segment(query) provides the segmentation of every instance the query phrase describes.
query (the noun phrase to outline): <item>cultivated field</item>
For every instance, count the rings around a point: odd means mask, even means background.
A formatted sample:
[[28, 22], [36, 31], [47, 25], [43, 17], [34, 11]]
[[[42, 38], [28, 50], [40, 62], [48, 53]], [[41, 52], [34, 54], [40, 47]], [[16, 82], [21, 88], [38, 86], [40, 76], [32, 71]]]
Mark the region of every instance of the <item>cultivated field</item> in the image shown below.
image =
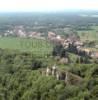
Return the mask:
[[94, 40], [98, 41], [98, 26], [92, 26], [92, 28], [91, 26], [92, 30], [84, 31], [86, 30], [78, 31], [78, 35], [79, 35], [82, 41], [88, 40], [93, 41]]
[[49, 54], [52, 50], [52, 45], [48, 42], [44, 40], [37, 39], [23, 38], [19, 38], [7, 37], [3, 37], [1, 38], [0, 39], [0, 48], [5, 49], [18, 50], [22, 51], [31, 52], [34, 54], [42, 55], [45, 54]]

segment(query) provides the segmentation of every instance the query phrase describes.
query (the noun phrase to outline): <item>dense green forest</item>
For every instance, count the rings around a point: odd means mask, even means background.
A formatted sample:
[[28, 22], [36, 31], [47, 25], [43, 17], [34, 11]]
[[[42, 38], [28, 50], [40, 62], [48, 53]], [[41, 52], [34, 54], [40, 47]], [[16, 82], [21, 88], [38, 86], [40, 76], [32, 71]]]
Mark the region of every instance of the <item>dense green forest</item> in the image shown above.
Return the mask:
[[42, 69], [46, 68], [49, 64], [50, 63], [48, 59], [50, 58], [44, 59], [46, 58], [37, 57], [29, 53], [25, 52], [23, 52], [7, 50], [0, 49], [0, 100], [97, 100], [98, 96], [98, 65], [96, 64], [76, 64], [70, 65], [70, 64], [63, 67], [58, 66], [60, 69], [63, 68], [63, 70], [69, 70], [70, 72], [80, 76], [83, 78], [83, 83], [80, 85], [70, 85], [72, 84], [67, 85], [62, 81], [58, 80], [52, 76], [44, 76], [40, 73], [40, 69]]

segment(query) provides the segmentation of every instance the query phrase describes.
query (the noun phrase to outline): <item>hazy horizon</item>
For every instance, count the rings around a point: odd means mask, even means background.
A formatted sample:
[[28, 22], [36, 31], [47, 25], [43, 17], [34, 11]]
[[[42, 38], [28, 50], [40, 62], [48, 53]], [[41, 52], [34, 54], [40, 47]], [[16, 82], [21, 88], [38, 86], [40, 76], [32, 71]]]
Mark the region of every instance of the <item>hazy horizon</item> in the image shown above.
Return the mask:
[[0, 12], [56, 12], [69, 11], [73, 11], [80, 10], [78, 11], [83, 10], [90, 10], [88, 11], [94, 10], [98, 10], [98, 0], [92, 0], [94, 1], [86, 0], [57, 0], [59, 1], [55, 0], [2, 0], [4, 1], [0, 0]]

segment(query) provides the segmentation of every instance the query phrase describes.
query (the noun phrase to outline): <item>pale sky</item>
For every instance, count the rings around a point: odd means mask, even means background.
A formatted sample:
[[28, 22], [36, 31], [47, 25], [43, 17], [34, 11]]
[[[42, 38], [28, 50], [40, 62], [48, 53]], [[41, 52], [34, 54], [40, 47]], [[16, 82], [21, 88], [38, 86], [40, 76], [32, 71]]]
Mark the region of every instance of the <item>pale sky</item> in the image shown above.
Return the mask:
[[70, 9], [68, 10], [73, 9], [73, 10], [76, 9], [80, 9], [87, 10], [89, 9], [94, 10], [98, 10], [98, 0], [0, 0], [0, 12], [9, 11], [7, 12], [20, 11], [59, 11], [66, 10]]

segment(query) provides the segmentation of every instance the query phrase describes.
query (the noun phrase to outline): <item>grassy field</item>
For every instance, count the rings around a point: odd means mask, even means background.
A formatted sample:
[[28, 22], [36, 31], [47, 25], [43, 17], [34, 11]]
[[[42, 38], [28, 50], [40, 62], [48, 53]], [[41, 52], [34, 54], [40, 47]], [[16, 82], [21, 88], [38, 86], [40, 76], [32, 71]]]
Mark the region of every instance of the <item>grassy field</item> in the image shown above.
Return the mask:
[[1, 38], [0, 39], [0, 48], [5, 49], [17, 50], [24, 51], [33, 52], [31, 53], [41, 55], [45, 54], [49, 54], [52, 50], [52, 45], [46, 41], [44, 40], [35, 39], [25, 38], [21, 38], [7, 37], [3, 37]]
[[94, 40], [98, 41], [98, 26], [92, 26], [92, 30], [84, 31], [78, 31], [78, 35], [79, 35], [82, 41], [88, 40], [93, 41]]

